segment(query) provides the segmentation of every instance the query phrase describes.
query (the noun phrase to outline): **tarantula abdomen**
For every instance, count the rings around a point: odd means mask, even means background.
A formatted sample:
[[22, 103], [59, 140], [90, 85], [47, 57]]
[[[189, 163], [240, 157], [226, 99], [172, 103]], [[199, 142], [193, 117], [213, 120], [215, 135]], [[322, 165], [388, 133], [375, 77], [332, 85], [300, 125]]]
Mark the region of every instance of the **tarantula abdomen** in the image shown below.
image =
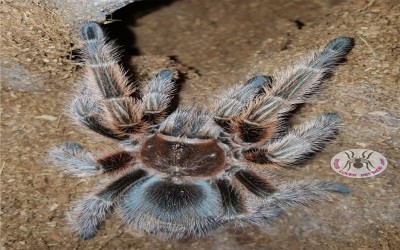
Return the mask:
[[[218, 191], [209, 181], [202, 181], [194, 183], [175, 183], [171, 180], [163, 179], [153, 176], [136, 185], [127, 191], [122, 200], [118, 212], [127, 223], [144, 229], [148, 232], [157, 232], [158, 227], [165, 228], [169, 232], [165, 232], [164, 237], [169, 238], [179, 238], [198, 235], [205, 235], [209, 230], [219, 226], [219, 215], [222, 207], [218, 199], [219, 196]], [[160, 231], [159, 235], [163, 235]]]

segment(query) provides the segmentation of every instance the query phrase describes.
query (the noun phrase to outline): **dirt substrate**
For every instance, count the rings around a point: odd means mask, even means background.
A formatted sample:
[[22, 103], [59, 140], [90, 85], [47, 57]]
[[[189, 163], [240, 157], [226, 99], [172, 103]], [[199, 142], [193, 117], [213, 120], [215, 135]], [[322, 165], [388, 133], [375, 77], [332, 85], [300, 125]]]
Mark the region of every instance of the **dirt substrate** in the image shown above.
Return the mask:
[[[67, 140], [76, 141], [95, 152], [107, 152], [117, 148], [114, 143], [104, 138], [96, 136], [74, 126], [66, 115], [66, 106], [72, 90], [80, 84], [82, 69], [69, 59], [80, 42], [72, 40], [69, 27], [62, 24], [59, 12], [28, 1], [2, 1], [1, 6], [1, 155], [1, 249], [273, 249], [400, 249], [400, 143], [399, 134], [400, 114], [399, 110], [400, 96], [400, 2], [392, 0], [319, 1], [315, 0], [279, 1], [243, 0], [218, 1], [202, 0], [177, 1], [141, 14], [141, 19], [131, 20], [131, 34], [122, 34], [121, 41], [131, 36], [131, 47], [143, 55], [130, 58], [138, 79], [142, 81], [161, 68], [169, 67], [179, 70], [182, 79], [181, 105], [204, 104], [217, 97], [220, 91], [255, 74], [270, 74], [284, 67], [310, 49], [318, 48], [337, 36], [354, 36], [356, 45], [345, 64], [339, 67], [331, 79], [326, 83], [321, 95], [313, 105], [306, 105], [300, 109], [294, 123], [324, 112], [334, 111], [339, 113], [343, 125], [338, 138], [312, 160], [302, 167], [288, 172], [289, 177], [319, 179], [347, 184], [353, 190], [349, 196], [336, 198], [316, 205], [289, 209], [286, 214], [269, 225], [239, 229], [227, 226], [206, 238], [167, 242], [121, 225], [117, 216], [109, 216], [96, 237], [88, 241], [82, 241], [69, 232], [64, 219], [73, 201], [90, 191], [94, 180], [73, 178], [59, 173], [44, 162], [46, 150]], [[388, 159], [389, 165], [386, 171], [376, 177], [361, 179], [353, 179], [341, 176], [330, 170], [330, 160], [336, 153], [351, 148], [366, 148], [378, 151]]]

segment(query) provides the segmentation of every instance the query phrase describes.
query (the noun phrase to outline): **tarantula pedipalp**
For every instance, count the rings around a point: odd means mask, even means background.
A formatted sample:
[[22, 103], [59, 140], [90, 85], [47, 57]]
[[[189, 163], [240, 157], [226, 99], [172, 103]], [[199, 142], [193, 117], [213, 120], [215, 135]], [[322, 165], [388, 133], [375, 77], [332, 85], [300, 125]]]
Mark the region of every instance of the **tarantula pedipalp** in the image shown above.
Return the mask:
[[297, 105], [308, 101], [321, 83], [345, 57], [354, 45], [353, 39], [344, 37], [334, 39], [321, 50], [272, 77], [256, 75], [244, 84], [227, 91], [210, 109], [179, 108], [173, 112], [168, 111], [175, 88], [172, 70], [163, 70], [141, 88], [130, 84], [118, 62], [116, 51], [112, 44], [106, 42], [102, 29], [94, 21], [83, 25], [83, 34], [86, 46], [84, 55], [86, 78], [83, 88], [72, 103], [72, 115], [74, 119], [88, 128], [102, 135], [120, 141], [122, 149], [106, 156], [97, 158], [78, 144], [69, 141], [49, 152], [54, 163], [68, 173], [78, 176], [91, 176], [110, 177], [111, 181], [96, 192], [78, 201], [71, 214], [71, 224], [74, 231], [85, 240], [95, 236], [98, 227], [108, 213], [114, 208], [125, 223], [161, 237], [177, 239], [207, 234], [229, 222], [257, 224], [267, 222], [281, 214], [288, 205], [305, 204], [322, 198], [332, 193], [347, 193], [349, 189], [339, 184], [316, 181], [284, 181], [265, 172], [269, 167], [295, 165], [319, 150], [337, 134], [338, 119], [336, 114], [326, 113], [300, 125], [283, 131], [287, 116]]

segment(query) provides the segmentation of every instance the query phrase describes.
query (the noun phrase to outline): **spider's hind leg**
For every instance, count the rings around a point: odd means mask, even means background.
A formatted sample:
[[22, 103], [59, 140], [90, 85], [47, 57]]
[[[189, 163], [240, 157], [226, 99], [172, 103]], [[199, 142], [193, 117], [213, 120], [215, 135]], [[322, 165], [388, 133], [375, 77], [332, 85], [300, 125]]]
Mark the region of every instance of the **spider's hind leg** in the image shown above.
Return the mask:
[[339, 194], [346, 195], [350, 193], [350, 191], [347, 186], [335, 183], [312, 181], [295, 181], [291, 182], [283, 182], [276, 186], [278, 191], [272, 194], [268, 197], [262, 200], [251, 200], [248, 206], [252, 208], [249, 213], [242, 218], [239, 219], [245, 222], [249, 222], [257, 225], [268, 222], [284, 213], [287, 207], [303, 205], [308, 205], [311, 203], [325, 200], [333, 194]]
[[146, 176], [146, 172], [142, 170], [136, 170], [136, 171], [121, 177], [110, 184], [97, 194], [85, 197], [77, 202], [70, 214], [70, 225], [74, 232], [78, 234], [83, 239], [89, 239], [95, 236], [99, 226], [104, 220], [106, 215], [111, 211], [115, 203], [124, 192], [128, 188], [140, 179]]
[[113, 202], [102, 199], [96, 196], [89, 196], [77, 201], [74, 208], [69, 215], [69, 222], [70, 226], [75, 233], [80, 237], [85, 240], [89, 239], [95, 236], [97, 232], [99, 225], [104, 221], [106, 214], [110, 212], [113, 206]]
[[133, 155], [126, 151], [120, 150], [104, 157], [98, 158], [97, 159], [88, 151], [79, 144], [72, 142], [66, 142], [58, 147], [53, 148], [48, 152], [49, 160], [65, 172], [79, 177], [88, 176], [93, 176], [105, 173], [111, 173], [127, 167], [131, 165], [134, 159]]

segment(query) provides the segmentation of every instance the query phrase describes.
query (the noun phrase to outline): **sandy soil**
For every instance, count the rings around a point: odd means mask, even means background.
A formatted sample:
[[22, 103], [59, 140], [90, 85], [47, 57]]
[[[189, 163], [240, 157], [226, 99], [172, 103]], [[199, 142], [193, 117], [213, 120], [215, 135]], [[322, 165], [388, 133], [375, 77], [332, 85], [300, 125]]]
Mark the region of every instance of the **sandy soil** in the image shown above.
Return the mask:
[[[182, 74], [182, 90], [180, 97], [182, 105], [203, 104], [218, 96], [218, 92], [257, 73], [270, 74], [284, 67], [310, 49], [318, 48], [336, 36], [350, 36], [355, 38], [356, 44], [345, 65], [340, 66], [322, 91], [322, 95], [314, 105], [306, 105], [300, 109], [294, 123], [329, 110], [339, 112], [343, 125], [339, 137], [314, 159], [303, 167], [289, 173], [292, 177], [328, 180], [347, 184], [352, 190], [352, 194], [310, 207], [290, 209], [285, 216], [264, 227], [250, 227], [243, 230], [227, 227], [206, 238], [167, 242], [123, 226], [115, 216], [109, 216], [96, 237], [89, 241], [82, 241], [68, 231], [64, 218], [74, 200], [90, 191], [94, 180], [73, 178], [59, 173], [44, 162], [46, 150], [67, 140], [77, 141], [95, 152], [105, 152], [117, 147], [113, 142], [86, 132], [72, 125], [65, 113], [66, 105], [72, 90], [79, 85], [82, 71], [70, 58], [79, 43], [73, 41], [68, 27], [61, 23], [58, 12], [28, 1], [5, 1], [1, 3], [1, 135], [1, 249], [322, 249], [400, 249], [400, 243], [400, 158], [399, 113], [400, 95], [400, 2], [385, 0], [324, 1], [310, 0], [283, 1], [255, 0], [250, 2], [243, 0], [218, 1], [202, 0], [171, 1], [154, 9], [139, 3], [115, 14], [112, 19], [124, 19], [109, 26], [111, 35], [125, 45], [125, 50], [129, 52], [139, 51], [141, 56], [127, 56], [139, 80], [145, 79], [161, 68], [169, 67], [177, 69]], [[368, 148], [382, 153], [390, 161], [387, 170], [378, 176], [364, 179], [351, 179], [336, 174], [329, 166], [330, 160], [336, 153], [351, 148]]]

